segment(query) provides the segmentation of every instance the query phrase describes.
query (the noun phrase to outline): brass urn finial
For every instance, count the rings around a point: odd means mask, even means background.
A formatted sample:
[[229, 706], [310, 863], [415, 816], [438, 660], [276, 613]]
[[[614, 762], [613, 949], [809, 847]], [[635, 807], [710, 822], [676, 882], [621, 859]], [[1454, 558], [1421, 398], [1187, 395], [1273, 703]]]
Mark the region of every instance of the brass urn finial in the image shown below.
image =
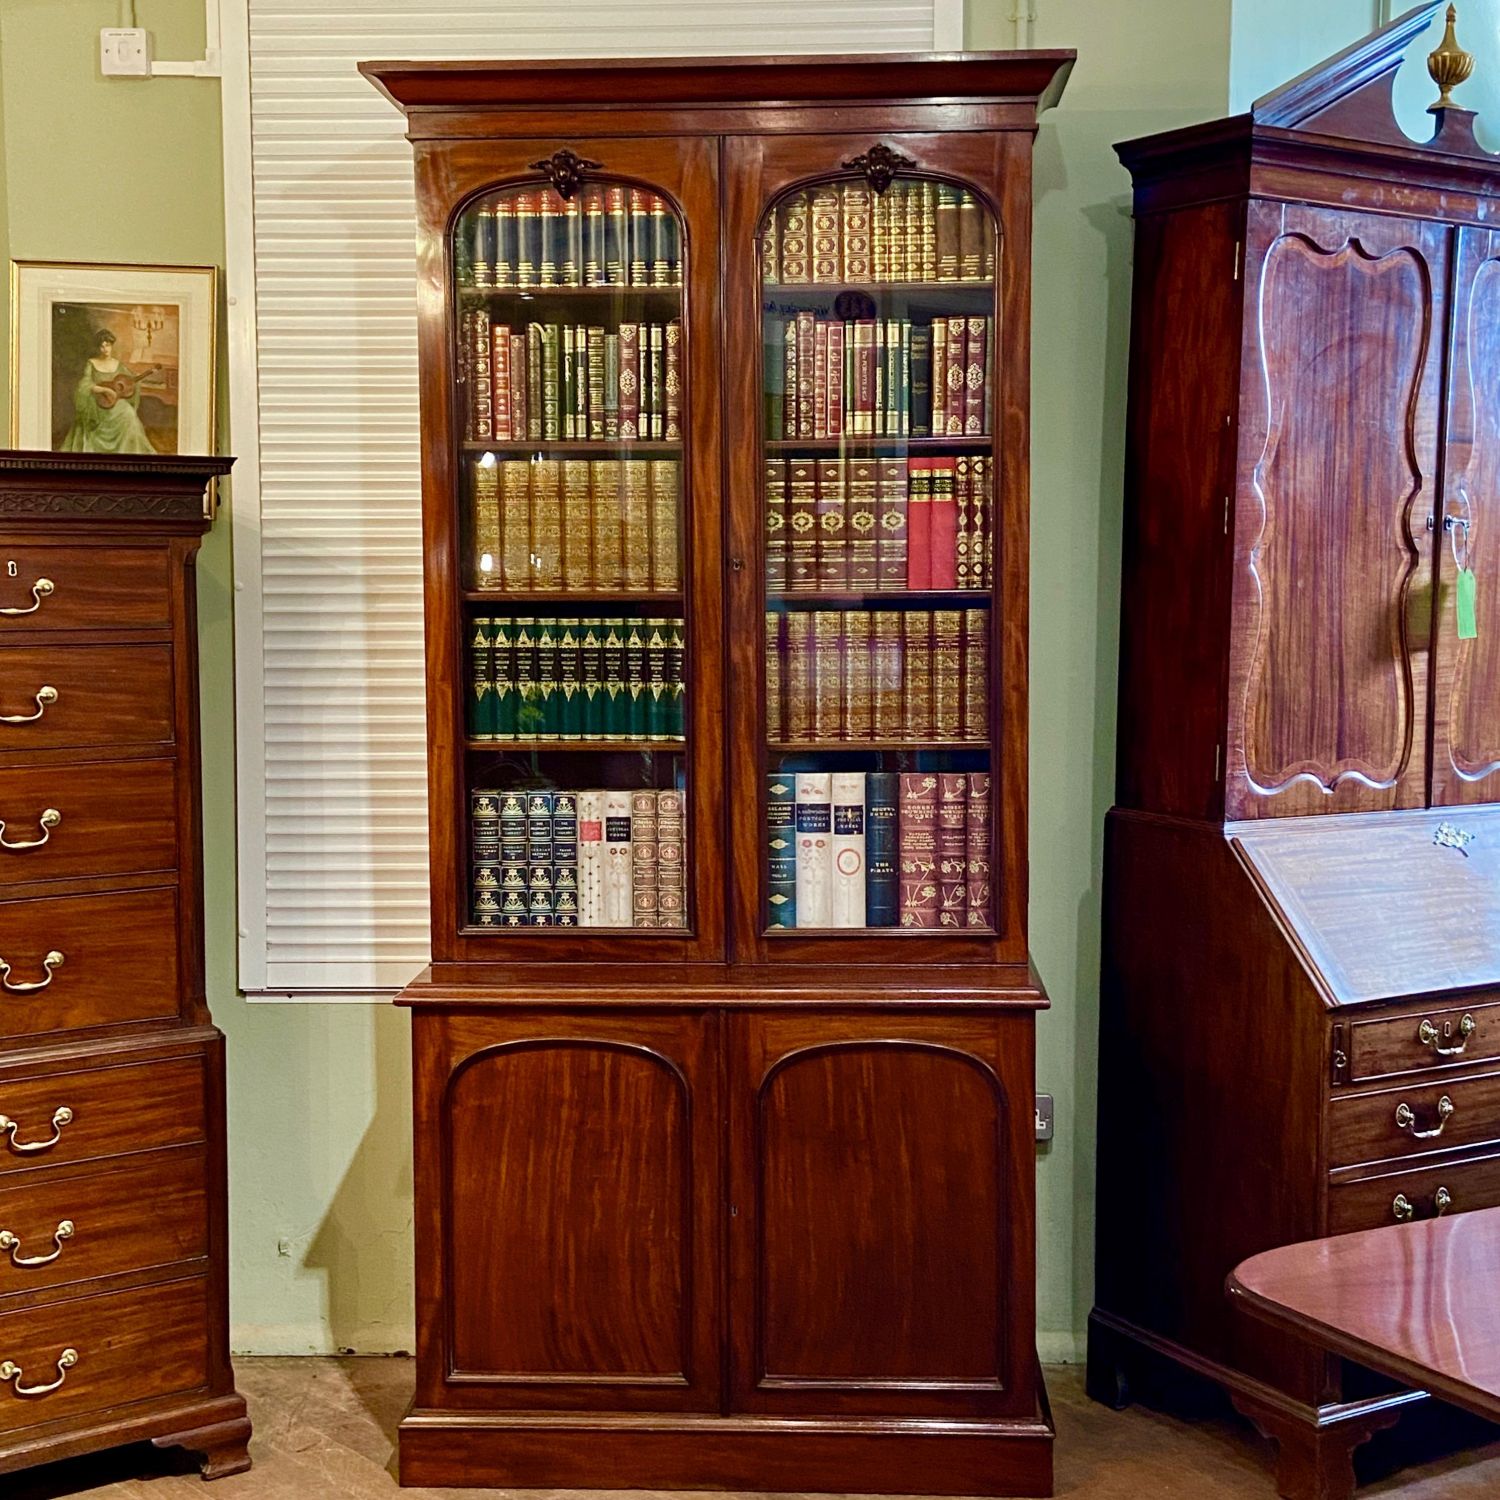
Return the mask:
[[1429, 113], [1458, 107], [1452, 97], [1452, 90], [1470, 77], [1476, 64], [1474, 56], [1459, 46], [1455, 35], [1456, 5], [1450, 3], [1447, 10], [1446, 29], [1441, 45], [1428, 56], [1427, 64], [1430, 75], [1441, 91], [1439, 99], [1429, 107]]

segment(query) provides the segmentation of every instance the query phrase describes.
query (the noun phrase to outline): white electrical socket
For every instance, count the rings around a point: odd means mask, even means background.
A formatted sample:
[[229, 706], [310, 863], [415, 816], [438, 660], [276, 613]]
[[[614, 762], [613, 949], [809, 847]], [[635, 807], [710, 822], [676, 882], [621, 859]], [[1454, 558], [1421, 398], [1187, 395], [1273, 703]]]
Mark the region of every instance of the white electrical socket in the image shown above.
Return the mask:
[[107, 77], [128, 77], [145, 78], [151, 76], [150, 36], [145, 28], [103, 28], [100, 34], [100, 66], [102, 74]]

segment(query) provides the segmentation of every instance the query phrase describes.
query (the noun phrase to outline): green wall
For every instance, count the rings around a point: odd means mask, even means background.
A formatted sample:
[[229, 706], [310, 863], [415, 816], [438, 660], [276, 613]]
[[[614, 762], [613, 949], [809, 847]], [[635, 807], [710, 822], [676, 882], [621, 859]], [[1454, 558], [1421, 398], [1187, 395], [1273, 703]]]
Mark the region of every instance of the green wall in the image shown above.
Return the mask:
[[[1121, 485], [1131, 243], [1127, 178], [1110, 149], [1114, 141], [1224, 113], [1231, 95], [1270, 87], [1265, 53], [1240, 42], [1257, 0], [1157, 0], [1139, 7], [1108, 0], [1036, 0], [1035, 45], [1078, 47], [1083, 54], [1060, 109], [1046, 117], [1037, 144], [1032, 625], [1032, 917], [1035, 960], [1054, 1002], [1040, 1029], [1039, 1086], [1057, 1096], [1058, 1139], [1040, 1152], [1040, 1333], [1045, 1357], [1069, 1358], [1091, 1300], [1095, 1042], [1097, 1014], [1100, 831], [1112, 788]], [[264, 1353], [411, 1347], [411, 1189], [406, 1020], [388, 1006], [247, 1003], [235, 991], [232, 571], [227, 509], [205, 545], [200, 571], [209, 999], [229, 1038], [234, 1345]], [[116, 0], [0, 0], [0, 245], [15, 258], [223, 263], [223, 232], [218, 83], [204, 80], [105, 81], [97, 76], [97, 29], [117, 22]], [[202, 50], [202, 0], [138, 0], [139, 22], [154, 31], [158, 57], [189, 58]], [[1013, 46], [1013, 29], [993, 0], [968, 0], [968, 45], [978, 48]], [[1317, 20], [1294, 46], [1283, 31], [1274, 54], [1300, 69], [1330, 47]]]

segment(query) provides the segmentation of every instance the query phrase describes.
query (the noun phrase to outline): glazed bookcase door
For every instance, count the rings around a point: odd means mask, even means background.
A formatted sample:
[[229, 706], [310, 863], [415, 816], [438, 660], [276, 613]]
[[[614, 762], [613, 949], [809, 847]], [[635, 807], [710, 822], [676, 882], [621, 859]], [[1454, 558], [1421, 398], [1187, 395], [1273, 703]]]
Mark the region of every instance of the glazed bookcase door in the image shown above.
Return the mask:
[[751, 383], [730, 393], [745, 428], [760, 438], [732, 467], [735, 491], [736, 727], [744, 764], [760, 771], [736, 784], [736, 867], [744, 877], [737, 912], [747, 946], [770, 958], [833, 957], [840, 938], [859, 937], [861, 962], [991, 959], [1014, 930], [1005, 853], [1011, 786], [1010, 698], [1005, 620], [1015, 600], [1006, 573], [1025, 496], [1007, 488], [1011, 448], [1025, 433], [1005, 420], [1023, 336], [1007, 298], [1010, 257], [1001, 228], [1001, 142], [819, 140], [743, 143], [749, 177], [762, 191], [731, 204], [733, 379]]
[[454, 638], [451, 700], [438, 705], [451, 734], [451, 933], [455, 957], [480, 960], [699, 957], [723, 951], [710, 830], [720, 818], [718, 717], [704, 701], [705, 665], [718, 655], [717, 424], [693, 419], [714, 384], [703, 368], [716, 346], [713, 282], [717, 261], [714, 161], [701, 145], [634, 141], [523, 148], [457, 199], [444, 241], [451, 330], [446, 363], [452, 493], [438, 498], [452, 547], [452, 598], [442, 610]]

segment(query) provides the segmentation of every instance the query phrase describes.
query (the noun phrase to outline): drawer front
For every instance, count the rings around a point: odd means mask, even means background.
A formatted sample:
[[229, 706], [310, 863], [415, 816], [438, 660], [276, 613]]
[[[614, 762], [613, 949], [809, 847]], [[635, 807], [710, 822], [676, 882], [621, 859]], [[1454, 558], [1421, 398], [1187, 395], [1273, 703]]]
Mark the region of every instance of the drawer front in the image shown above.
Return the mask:
[[0, 751], [78, 748], [171, 743], [173, 733], [172, 656], [168, 645], [101, 646], [33, 645], [0, 648]]
[[1331, 1185], [1329, 1193], [1329, 1233], [1338, 1234], [1469, 1210], [1500, 1206], [1500, 1155], [1381, 1175]]
[[0, 767], [0, 889], [23, 882], [175, 869], [177, 861], [176, 783], [174, 760], [151, 760], [41, 767]]
[[202, 1258], [207, 1254], [207, 1195], [203, 1151], [197, 1147], [131, 1159], [99, 1172], [59, 1177], [55, 1170], [0, 1189], [0, 1296]]
[[178, 1013], [177, 890], [173, 887], [139, 891], [52, 897], [0, 903], [0, 1036], [18, 1036], [168, 1017]]
[[1350, 1079], [1357, 1081], [1393, 1074], [1437, 1068], [1449, 1068], [1500, 1058], [1500, 1003], [1437, 1008], [1396, 1018], [1353, 1023], [1350, 1029]]
[[68, 1164], [201, 1142], [205, 1139], [206, 1083], [203, 1057], [193, 1056], [162, 1061], [66, 1071], [22, 1078], [0, 1076], [0, 1178], [29, 1169]]
[[0, 541], [0, 642], [8, 633], [30, 630], [162, 627], [170, 623], [169, 562], [166, 547], [21, 545]]
[[9, 1376], [0, 1385], [0, 1434], [85, 1415], [115, 1407], [183, 1394], [204, 1386], [208, 1379], [208, 1293], [205, 1279], [193, 1279], [74, 1299], [0, 1315], [0, 1376]]
[[1500, 1072], [1472, 1078], [1434, 1080], [1425, 1078], [1367, 1095], [1335, 1095], [1331, 1104], [1331, 1166], [1347, 1166], [1500, 1140]]

